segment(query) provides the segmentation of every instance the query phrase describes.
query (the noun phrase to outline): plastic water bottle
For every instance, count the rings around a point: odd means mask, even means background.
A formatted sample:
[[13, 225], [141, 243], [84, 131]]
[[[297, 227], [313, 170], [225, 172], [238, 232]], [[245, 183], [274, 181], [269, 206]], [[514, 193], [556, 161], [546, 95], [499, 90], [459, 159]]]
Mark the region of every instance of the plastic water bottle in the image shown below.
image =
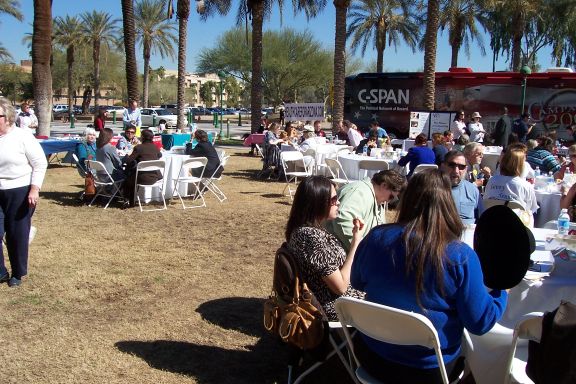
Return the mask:
[[534, 172], [535, 176], [535, 177], [539, 177], [541, 174], [540, 168], [538, 167], [537, 166]]
[[566, 208], [562, 209], [557, 221], [558, 234], [563, 235], [567, 235], [569, 231], [570, 223], [570, 219]]
[[365, 145], [363, 147], [363, 156], [367, 156], [368, 152], [368, 147], [369, 146]]

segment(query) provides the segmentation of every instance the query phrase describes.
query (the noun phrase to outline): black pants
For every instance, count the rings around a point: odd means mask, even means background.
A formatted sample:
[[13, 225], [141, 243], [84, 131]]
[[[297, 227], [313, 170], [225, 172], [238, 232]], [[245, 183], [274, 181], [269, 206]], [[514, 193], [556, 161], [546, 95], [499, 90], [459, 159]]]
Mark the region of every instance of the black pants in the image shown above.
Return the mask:
[[[12, 276], [19, 279], [27, 274], [29, 243], [29, 236], [31, 224], [31, 218], [34, 212], [34, 208], [30, 208], [28, 204], [28, 194], [30, 190], [30, 186], [4, 190], [0, 190], [0, 242], [6, 235], [6, 246], [11, 268]], [[2, 246], [0, 244], [0, 275], [4, 275], [7, 271], [5, 266]]]
[[[366, 345], [359, 331], [354, 338], [354, 351], [363, 368], [372, 376], [376, 379], [385, 383], [402, 384], [420, 383], [425, 384], [442, 384], [443, 382], [439, 368], [431, 369], [420, 369], [392, 362], [384, 359]], [[444, 365], [451, 381], [455, 380], [463, 370], [464, 366], [464, 357], [460, 357]]]

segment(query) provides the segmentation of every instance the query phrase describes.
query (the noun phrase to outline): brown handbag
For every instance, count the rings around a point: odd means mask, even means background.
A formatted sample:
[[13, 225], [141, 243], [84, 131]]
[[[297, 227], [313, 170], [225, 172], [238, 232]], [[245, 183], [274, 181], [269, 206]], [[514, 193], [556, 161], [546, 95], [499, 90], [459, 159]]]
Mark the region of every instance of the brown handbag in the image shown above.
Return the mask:
[[90, 172], [87, 172], [85, 178], [85, 189], [84, 194], [85, 198], [89, 197], [93, 197], [96, 193], [96, 191], [94, 177]]
[[285, 342], [301, 349], [311, 349], [317, 346], [322, 342], [324, 335], [324, 323], [325, 317], [318, 302], [301, 278], [297, 267], [290, 252], [285, 243], [276, 253], [274, 268], [274, 278], [272, 293], [264, 305], [264, 327], [270, 333], [281, 338]]

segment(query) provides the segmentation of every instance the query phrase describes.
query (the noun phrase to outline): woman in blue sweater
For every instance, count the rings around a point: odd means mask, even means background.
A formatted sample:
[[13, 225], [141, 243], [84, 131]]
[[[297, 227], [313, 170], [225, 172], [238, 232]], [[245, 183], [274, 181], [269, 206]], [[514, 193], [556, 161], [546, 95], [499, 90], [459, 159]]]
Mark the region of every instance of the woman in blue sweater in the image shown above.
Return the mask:
[[424, 134], [419, 134], [415, 139], [414, 147], [409, 148], [408, 153], [398, 160], [398, 165], [403, 166], [409, 163], [409, 169], [408, 178], [411, 177], [416, 167], [421, 164], [435, 164], [435, 154], [427, 145], [427, 136]]
[[[400, 204], [398, 223], [376, 227], [365, 238], [358, 247], [351, 274], [351, 283], [353, 287], [366, 293], [366, 300], [422, 314], [429, 318], [438, 332], [443, 356], [448, 373], [457, 374], [457, 361], [460, 354], [461, 340], [464, 328], [474, 334], [480, 335], [489, 331], [502, 315], [506, 306], [507, 292], [498, 290], [488, 291], [483, 283], [483, 276], [478, 257], [469, 246], [460, 241], [463, 227], [451, 195], [450, 180], [438, 170], [428, 170], [414, 175], [410, 180]], [[415, 382], [428, 383], [441, 382], [437, 361], [434, 350], [416, 346], [399, 346], [377, 341], [364, 335], [359, 335], [355, 350], [365, 369], [371, 374], [388, 383], [408, 383]]]

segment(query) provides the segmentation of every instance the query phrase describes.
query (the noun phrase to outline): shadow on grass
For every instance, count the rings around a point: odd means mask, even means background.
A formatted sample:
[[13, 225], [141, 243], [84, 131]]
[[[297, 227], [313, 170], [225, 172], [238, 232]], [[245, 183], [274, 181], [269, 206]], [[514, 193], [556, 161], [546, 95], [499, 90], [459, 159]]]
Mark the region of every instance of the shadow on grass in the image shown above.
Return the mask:
[[240, 332], [258, 338], [256, 345], [247, 345], [244, 350], [231, 350], [219, 347], [186, 342], [165, 340], [143, 341], [121, 341], [114, 344], [120, 351], [138, 356], [147, 362], [151, 367], [194, 377], [200, 383], [263, 383], [286, 382], [287, 347], [266, 333], [262, 325], [262, 308], [264, 300], [259, 298], [232, 297], [213, 300], [202, 304], [195, 310], [207, 321], [226, 329]]
[[57, 204], [64, 206], [76, 206], [76, 207], [84, 205], [84, 202], [79, 199], [82, 191], [81, 190], [75, 193], [65, 192], [40, 192], [40, 198], [43, 199], [51, 200]]

